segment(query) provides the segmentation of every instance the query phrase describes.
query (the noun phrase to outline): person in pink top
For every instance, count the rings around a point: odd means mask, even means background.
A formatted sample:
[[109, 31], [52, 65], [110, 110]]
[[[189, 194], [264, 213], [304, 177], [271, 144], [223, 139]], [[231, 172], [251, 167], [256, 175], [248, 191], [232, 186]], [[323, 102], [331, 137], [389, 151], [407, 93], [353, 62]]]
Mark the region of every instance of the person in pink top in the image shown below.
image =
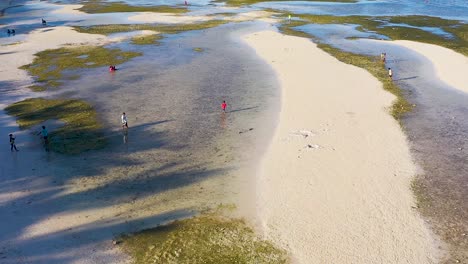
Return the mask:
[[226, 101], [223, 101], [223, 103], [221, 105], [222, 110], [225, 112], [227, 107], [227, 105]]

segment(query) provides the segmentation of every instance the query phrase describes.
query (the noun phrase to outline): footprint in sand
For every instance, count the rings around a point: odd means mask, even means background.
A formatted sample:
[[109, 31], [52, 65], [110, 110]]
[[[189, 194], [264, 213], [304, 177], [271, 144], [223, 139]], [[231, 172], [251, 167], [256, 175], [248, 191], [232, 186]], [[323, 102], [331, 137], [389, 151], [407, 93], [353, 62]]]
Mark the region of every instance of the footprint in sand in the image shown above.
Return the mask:
[[295, 136], [299, 136], [305, 138], [317, 135], [313, 132], [308, 130], [299, 130], [295, 131], [289, 134]]
[[292, 132], [290, 132], [288, 136], [282, 139], [283, 142], [288, 142], [292, 139], [294, 138], [305, 139], [309, 138], [316, 135], [317, 134], [309, 130], [296, 130]]

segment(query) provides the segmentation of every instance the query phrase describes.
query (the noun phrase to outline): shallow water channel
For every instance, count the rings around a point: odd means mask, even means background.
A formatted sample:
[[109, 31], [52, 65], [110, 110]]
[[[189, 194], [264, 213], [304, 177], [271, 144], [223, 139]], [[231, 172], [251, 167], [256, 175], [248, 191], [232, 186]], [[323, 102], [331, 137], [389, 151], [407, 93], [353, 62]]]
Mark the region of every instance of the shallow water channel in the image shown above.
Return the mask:
[[[128, 42], [111, 45], [126, 50], [142, 51], [144, 55], [118, 66], [116, 73], [109, 73], [107, 67], [79, 70], [71, 73], [82, 75], [80, 79], [69, 82], [57, 92], [43, 93], [47, 96], [83, 99], [95, 106], [109, 142], [108, 148], [71, 157], [44, 152], [39, 144], [19, 144], [21, 152], [2, 155], [6, 165], [2, 168], [2, 204], [0, 211], [4, 225], [0, 226], [0, 248], [8, 263], [68, 263], [85, 258], [93, 263], [116, 263], [114, 248], [110, 242], [117, 234], [137, 231], [176, 219], [186, 217], [221, 204], [237, 204], [244, 217], [252, 213], [256, 166], [272, 135], [279, 108], [279, 91], [274, 74], [267, 64], [256, 57], [254, 51], [238, 40], [238, 35], [268, 27], [264, 24], [238, 23], [206, 30], [167, 36], [159, 45], [134, 46]], [[121, 112], [126, 112], [129, 120], [129, 131], [122, 130], [120, 120]], [[11, 118], [4, 117], [9, 126], [1, 130], [15, 130]], [[4, 95], [13, 96], [11, 87], [2, 86]], [[220, 107], [223, 100], [229, 105], [225, 114]], [[25, 140], [27, 133], [22, 133], [19, 139]], [[202, 48], [201, 53], [193, 48]], [[31, 136], [30, 142], [38, 139]]]
[[[272, 72], [264, 62], [257, 59], [251, 50], [237, 39], [240, 34], [268, 27], [262, 24], [243, 23], [222, 26], [212, 29], [166, 36], [159, 45], [136, 46], [126, 42], [110, 45], [126, 50], [138, 50], [145, 54], [117, 67], [117, 72], [109, 73], [106, 67], [72, 72], [85, 76], [79, 80], [68, 82], [61, 91], [63, 96], [83, 99], [95, 106], [106, 128], [113, 152], [120, 157], [136, 157], [149, 163], [168, 163], [172, 166], [184, 166], [203, 171], [216, 170], [214, 174], [234, 176], [230, 172], [255, 165], [273, 131], [274, 122], [278, 109], [279, 96], [276, 81]], [[121, 133], [119, 117], [123, 111], [128, 115], [130, 128], [128, 133]], [[219, 195], [230, 197], [231, 192], [239, 199], [238, 188], [228, 185]], [[221, 112], [220, 105], [223, 100], [227, 100], [228, 108], [226, 113]], [[194, 49], [201, 48], [201, 52]]]

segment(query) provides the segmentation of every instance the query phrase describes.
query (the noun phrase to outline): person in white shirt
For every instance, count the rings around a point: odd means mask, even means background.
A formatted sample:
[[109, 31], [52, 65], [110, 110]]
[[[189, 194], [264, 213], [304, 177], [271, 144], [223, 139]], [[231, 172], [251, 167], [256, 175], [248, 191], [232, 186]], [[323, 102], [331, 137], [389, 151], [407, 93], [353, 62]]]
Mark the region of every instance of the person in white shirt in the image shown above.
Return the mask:
[[392, 79], [393, 74], [391, 68], [388, 68], [388, 74], [390, 79]]
[[121, 117], [122, 127], [122, 128], [126, 127], [127, 129], [128, 127], [127, 117], [124, 111]]

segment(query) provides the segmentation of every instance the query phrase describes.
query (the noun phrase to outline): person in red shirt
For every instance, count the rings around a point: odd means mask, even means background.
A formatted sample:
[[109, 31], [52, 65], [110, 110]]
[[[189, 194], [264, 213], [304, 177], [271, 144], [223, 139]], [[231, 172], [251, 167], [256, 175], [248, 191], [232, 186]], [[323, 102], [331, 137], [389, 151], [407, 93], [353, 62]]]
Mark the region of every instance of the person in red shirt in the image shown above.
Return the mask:
[[223, 101], [223, 103], [221, 105], [222, 110], [225, 112], [227, 107], [227, 105], [226, 101]]

